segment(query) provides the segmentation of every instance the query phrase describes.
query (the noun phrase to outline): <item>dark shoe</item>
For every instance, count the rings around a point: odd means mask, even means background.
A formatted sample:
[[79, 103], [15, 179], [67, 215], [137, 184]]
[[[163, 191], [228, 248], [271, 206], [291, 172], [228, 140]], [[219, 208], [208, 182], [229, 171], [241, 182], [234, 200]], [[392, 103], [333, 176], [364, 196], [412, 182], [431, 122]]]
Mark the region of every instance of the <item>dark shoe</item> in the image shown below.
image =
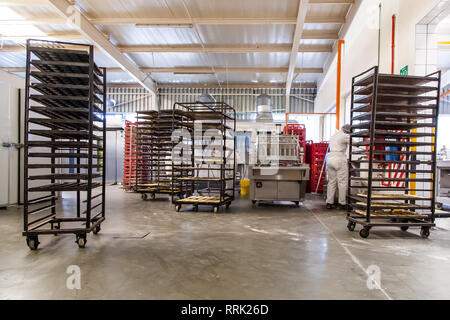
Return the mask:
[[339, 204], [338, 206], [338, 210], [343, 210], [347, 211], [347, 205], [345, 205]]
[[333, 209], [333, 205], [331, 204], [326, 204], [326, 208], [329, 210]]

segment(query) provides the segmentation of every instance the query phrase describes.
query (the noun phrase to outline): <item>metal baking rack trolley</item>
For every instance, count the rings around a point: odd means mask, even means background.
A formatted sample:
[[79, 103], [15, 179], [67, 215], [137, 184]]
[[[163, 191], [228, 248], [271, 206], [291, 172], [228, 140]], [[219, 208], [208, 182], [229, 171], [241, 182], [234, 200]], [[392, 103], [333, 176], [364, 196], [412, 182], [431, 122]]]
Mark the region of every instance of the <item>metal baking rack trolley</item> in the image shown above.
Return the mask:
[[212, 206], [214, 213], [219, 212], [219, 207], [224, 206], [228, 209], [235, 196], [235, 168], [236, 164], [235, 141], [234, 133], [236, 128], [236, 114], [235, 109], [223, 102], [206, 103], [195, 102], [193, 103], [175, 103], [173, 109], [173, 131], [177, 129], [184, 129], [189, 137], [184, 136], [173, 140], [174, 153], [179, 147], [181, 151], [179, 159], [172, 159], [173, 171], [173, 187], [179, 192], [179, 196], [172, 192], [172, 201], [175, 206], [176, 211], [180, 211], [183, 205], [192, 205], [194, 212], [198, 210], [200, 205], [205, 206]]
[[[30, 249], [37, 249], [40, 235], [76, 234], [76, 242], [80, 248], [85, 247], [88, 233], [98, 234], [101, 224], [105, 219], [105, 145], [106, 135], [105, 120], [106, 70], [98, 68], [94, 62], [94, 47], [90, 45], [29, 39], [27, 45], [25, 120], [24, 194], [24, 236]], [[68, 198], [74, 201], [75, 205], [66, 203]]]
[[151, 201], [155, 199], [157, 194], [171, 195], [172, 193], [179, 194], [178, 188], [172, 188], [173, 181], [171, 153], [172, 149], [172, 120], [177, 125], [179, 116], [175, 115], [172, 119], [172, 110], [163, 110], [161, 111], [141, 111], [137, 113], [137, 136], [136, 140], [137, 144], [137, 149], [135, 162], [137, 163], [135, 176], [136, 178], [135, 191], [141, 194], [142, 200], [147, 200], [150, 195]]
[[350, 205], [348, 215], [348, 230], [353, 231], [357, 223], [361, 225], [360, 236], [367, 239], [372, 228], [385, 227], [397, 227], [404, 231], [412, 227], [420, 227], [422, 238], [428, 238], [431, 229], [435, 224], [435, 198], [436, 142], [437, 122], [439, 110], [440, 72], [421, 77], [384, 74], [378, 73], [378, 67], [375, 67], [353, 78], [352, 85], [350, 156], [348, 197]]

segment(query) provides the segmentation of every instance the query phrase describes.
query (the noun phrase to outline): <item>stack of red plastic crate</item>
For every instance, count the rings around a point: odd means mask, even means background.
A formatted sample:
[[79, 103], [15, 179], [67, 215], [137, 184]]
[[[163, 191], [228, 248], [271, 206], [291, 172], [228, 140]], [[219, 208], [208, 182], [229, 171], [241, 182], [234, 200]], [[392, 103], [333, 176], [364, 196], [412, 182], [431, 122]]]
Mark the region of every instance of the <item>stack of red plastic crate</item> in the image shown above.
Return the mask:
[[[298, 136], [299, 140], [299, 147], [301, 148], [302, 147], [303, 149], [304, 157], [303, 162], [306, 162], [306, 153], [305, 155], [306, 149], [306, 129], [305, 125], [301, 124], [287, 124], [287, 125], [284, 129], [284, 134], [289, 135], [293, 135]], [[298, 152], [301, 153], [301, 149]]]
[[136, 162], [136, 143], [135, 139], [136, 131], [136, 124], [129, 121], [125, 121], [124, 142], [124, 161], [123, 184], [123, 188], [128, 191], [132, 189], [135, 184]]
[[328, 148], [328, 142], [313, 143], [312, 141], [308, 141], [306, 145], [306, 161], [310, 166], [310, 180], [307, 186], [307, 193], [316, 192], [323, 192], [324, 188], [325, 176], [325, 167], [322, 173], [323, 166]]

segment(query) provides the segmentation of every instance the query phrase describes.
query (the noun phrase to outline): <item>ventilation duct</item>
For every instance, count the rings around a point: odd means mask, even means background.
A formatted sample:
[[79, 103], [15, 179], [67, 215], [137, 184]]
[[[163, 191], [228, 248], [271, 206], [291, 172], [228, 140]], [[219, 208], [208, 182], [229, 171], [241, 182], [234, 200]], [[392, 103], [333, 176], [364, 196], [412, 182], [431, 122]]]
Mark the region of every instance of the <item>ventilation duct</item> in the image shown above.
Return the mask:
[[272, 108], [272, 104], [270, 96], [266, 94], [262, 94], [257, 97], [256, 105], [257, 107], [257, 114], [256, 121], [260, 122], [273, 121]]
[[[197, 99], [199, 103], [200, 102], [204, 103], [212, 107], [214, 107], [214, 102], [215, 104], [216, 100], [213, 96], [208, 93], [204, 93]], [[209, 105], [210, 104], [212, 105]]]
[[112, 108], [114, 108], [116, 105], [117, 104], [115, 100], [113, 99], [107, 99], [106, 102], [107, 107]]

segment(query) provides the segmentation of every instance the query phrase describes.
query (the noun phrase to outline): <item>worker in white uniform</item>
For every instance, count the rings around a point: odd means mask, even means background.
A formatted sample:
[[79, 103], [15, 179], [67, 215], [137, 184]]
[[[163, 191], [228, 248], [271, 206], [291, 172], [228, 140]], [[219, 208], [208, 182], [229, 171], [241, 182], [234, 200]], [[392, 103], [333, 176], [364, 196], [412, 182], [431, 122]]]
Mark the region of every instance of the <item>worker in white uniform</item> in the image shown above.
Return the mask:
[[329, 152], [327, 160], [328, 175], [327, 196], [327, 209], [333, 209], [336, 191], [338, 191], [339, 199], [339, 209], [343, 209], [346, 208], [346, 199], [348, 180], [348, 165], [346, 153], [350, 138], [349, 134], [351, 131], [350, 125], [344, 125], [342, 129], [332, 136], [329, 145]]

